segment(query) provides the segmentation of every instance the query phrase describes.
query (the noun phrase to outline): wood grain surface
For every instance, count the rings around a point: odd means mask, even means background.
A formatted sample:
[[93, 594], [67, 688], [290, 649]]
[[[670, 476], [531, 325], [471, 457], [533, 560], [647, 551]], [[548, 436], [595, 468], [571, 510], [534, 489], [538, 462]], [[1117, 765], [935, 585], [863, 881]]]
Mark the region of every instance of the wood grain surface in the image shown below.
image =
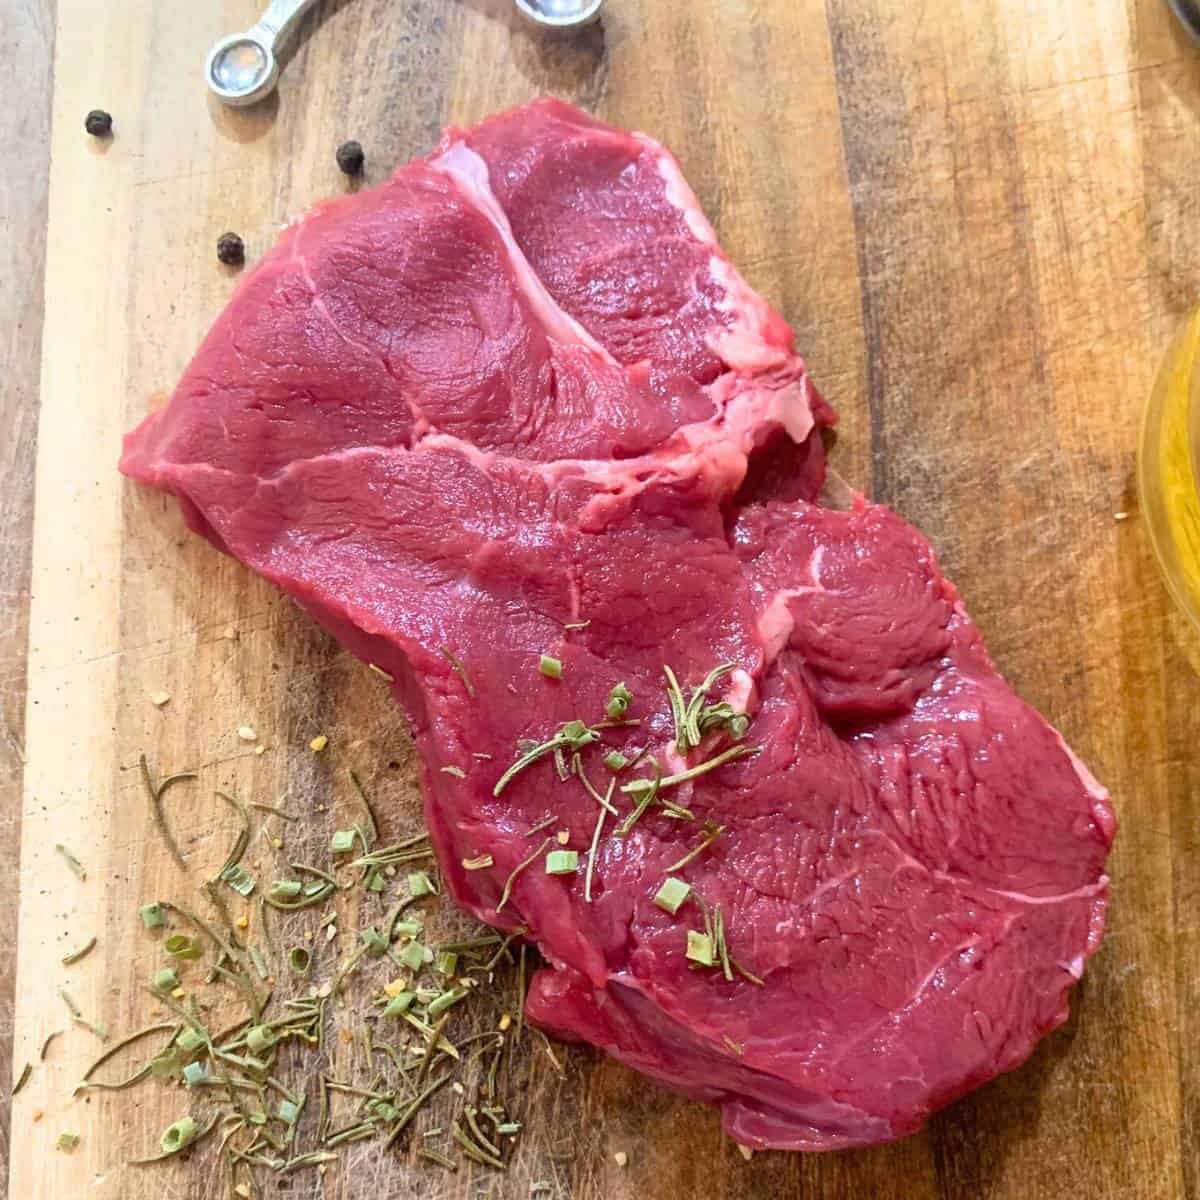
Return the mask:
[[[0, 24], [0, 67], [20, 65], [27, 89], [23, 103], [0, 106], [0, 146], [9, 147], [7, 169], [0, 172], [0, 356], [0, 718], [0, 1082], [12, 1077], [14, 994], [16, 966], [21, 797], [24, 751], [25, 672], [33, 509], [33, 486], [38, 402], [50, 128], [51, 72], [54, 21], [52, 0], [30, 0], [6, 9]], [[10, 1148], [6, 1090], [0, 1104], [0, 1188], [5, 1186]]]
[[[527, 1197], [535, 1179], [576, 1200], [799, 1197], [826, 1200], [1162, 1200], [1200, 1196], [1200, 641], [1170, 608], [1136, 512], [1133, 482], [1138, 411], [1173, 327], [1200, 297], [1200, 59], [1158, 0], [692, 0], [609, 0], [605, 22], [572, 40], [548, 40], [515, 23], [507, 0], [325, 0], [306, 22], [276, 99], [250, 112], [223, 111], [205, 96], [198, 67], [211, 40], [255, 18], [255, 1], [59, 0], [54, 30], [41, 0], [13, 0], [3, 48], [54, 45], [53, 112], [34, 528], [28, 532], [41, 229], [39, 96], [0, 115], [4, 249], [0, 569], [1, 789], [25, 767], [23, 800], [0, 789], [1, 888], [19, 882], [19, 934], [0, 890], [0, 1027], [16, 944], [14, 1074], [30, 1060], [32, 1079], [11, 1104], [10, 1198], [223, 1197], [209, 1157], [150, 1171], [127, 1166], [187, 1104], [172, 1086], [71, 1098], [99, 1042], [69, 1022], [58, 987], [117, 1034], [146, 1024], [155, 1005], [143, 986], [162, 958], [135, 911], [148, 898], [185, 899], [223, 857], [234, 827], [214, 788], [304, 811], [303, 824], [257, 823], [248, 865], [269, 879], [278, 857], [311, 852], [356, 811], [345, 772], [358, 770], [392, 834], [419, 822], [409, 742], [380, 685], [267, 587], [187, 533], [171, 502], [124, 483], [115, 472], [120, 436], [168, 391], [236, 281], [213, 257], [217, 235], [234, 228], [257, 258], [287, 221], [346, 185], [332, 159], [343, 138], [364, 142], [370, 182], [433, 143], [440, 129], [548, 91], [671, 145], [733, 258], [792, 321], [816, 377], [843, 415], [834, 465], [926, 530], [1012, 682], [1055, 723], [1113, 792], [1122, 824], [1111, 862], [1113, 901], [1108, 937], [1073, 998], [1073, 1018], [1020, 1069], [958, 1103], [905, 1142], [866, 1152], [740, 1157], [709, 1110], [675, 1098], [584, 1049], [552, 1048], [527, 1033], [506, 1066], [505, 1091], [528, 1126], [507, 1174], [464, 1168], [451, 1175], [367, 1143], [324, 1176], [298, 1175], [271, 1196]], [[158, 840], [137, 775], [141, 752], [161, 771], [198, 769], [200, 782], [174, 793], [172, 812], [190, 867], [181, 872]], [[510, 972], [461, 1026], [484, 1028], [514, 1001]], [[83, 135], [82, 116], [97, 105], [113, 111], [117, 135], [101, 145]], [[349, 949], [362, 914], [345, 907], [325, 969]], [[53, 850], [62, 841], [86, 863], [88, 879], [76, 880]], [[92, 935], [98, 948], [72, 968], [59, 959]], [[26, 635], [22, 575], [32, 546], [32, 598]], [[53, 1149], [64, 1128], [82, 1135], [74, 1155]], [[22, 732], [22, 647], [27, 641], [28, 699]], [[40, 1063], [43, 1038], [67, 1028]]]

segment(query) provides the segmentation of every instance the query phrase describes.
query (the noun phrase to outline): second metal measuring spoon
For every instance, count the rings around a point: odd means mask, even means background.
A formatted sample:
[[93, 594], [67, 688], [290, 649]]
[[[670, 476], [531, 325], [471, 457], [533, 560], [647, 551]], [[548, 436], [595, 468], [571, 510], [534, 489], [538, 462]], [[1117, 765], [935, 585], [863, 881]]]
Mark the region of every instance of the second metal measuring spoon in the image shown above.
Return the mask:
[[[315, 4], [316, 0], [273, 0], [260, 20], [247, 31], [222, 38], [211, 48], [205, 63], [205, 82], [223, 103], [233, 106], [248, 106], [266, 98], [276, 88], [279, 72], [277, 56], [305, 13]], [[529, 20], [546, 29], [557, 30], [578, 29], [598, 19], [604, 0], [515, 0], [517, 9]]]
[[516, 0], [516, 7], [527, 19], [546, 29], [559, 30], [571, 30], [580, 28], [593, 22], [599, 18], [603, 0]]
[[1200, 42], [1200, 3], [1195, 0], [1167, 0], [1170, 6], [1189, 33]]
[[210, 50], [205, 63], [205, 81], [222, 102], [238, 107], [251, 105], [267, 97], [276, 87], [280, 70], [277, 57], [305, 13], [315, 4], [317, 0], [273, 0], [259, 21], [247, 31], [222, 38]]

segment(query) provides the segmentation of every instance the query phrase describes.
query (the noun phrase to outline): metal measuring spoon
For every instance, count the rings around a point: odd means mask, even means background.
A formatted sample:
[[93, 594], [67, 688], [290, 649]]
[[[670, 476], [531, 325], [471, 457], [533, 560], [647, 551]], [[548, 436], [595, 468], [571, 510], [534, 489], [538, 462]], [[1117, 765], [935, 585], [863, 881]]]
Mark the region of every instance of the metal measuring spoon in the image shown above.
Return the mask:
[[280, 71], [277, 56], [305, 13], [315, 4], [317, 0], [273, 0], [259, 21], [247, 31], [222, 38], [210, 50], [205, 63], [205, 79], [209, 87], [224, 104], [237, 107], [248, 106], [265, 98], [275, 89]]
[[515, 0], [516, 6], [523, 16], [543, 28], [557, 30], [571, 30], [581, 28], [599, 19], [604, 0]]

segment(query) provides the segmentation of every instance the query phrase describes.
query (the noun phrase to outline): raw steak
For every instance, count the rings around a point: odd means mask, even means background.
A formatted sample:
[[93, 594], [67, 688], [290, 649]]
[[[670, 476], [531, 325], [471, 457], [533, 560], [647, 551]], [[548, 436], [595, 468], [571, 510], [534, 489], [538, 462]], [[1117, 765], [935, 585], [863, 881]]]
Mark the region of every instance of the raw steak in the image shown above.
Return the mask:
[[[670, 155], [647, 138], [610, 128], [558, 102], [543, 101], [447, 137], [376, 191], [328, 204], [292, 228], [235, 293], [166, 407], [128, 438], [123, 470], [175, 494], [194, 528], [280, 586], [357, 655], [389, 672], [422, 754], [427, 820], [453, 895], [483, 920], [508, 931], [524, 927], [550, 964], [532, 981], [528, 1016], [559, 1035], [585, 1039], [668, 1086], [720, 1106], [727, 1131], [747, 1146], [819, 1149], [876, 1144], [914, 1130], [930, 1112], [1020, 1061], [1067, 1013], [1066, 993], [1102, 936], [1113, 815], [1104, 793], [1049, 726], [1006, 687], [925, 540], [889, 511], [858, 498], [849, 512], [816, 503], [825, 469], [819, 429], [833, 417], [810, 384], [784, 321], [736, 275]], [[708, 699], [711, 728], [679, 747], [663, 669], [673, 669], [685, 694], [725, 663]], [[551, 813], [580, 857], [576, 873], [547, 874], [539, 824]], [[578, 720], [595, 729], [566, 747], [564, 780], [548, 753], [509, 773], [524, 750]], [[617, 775], [610, 816], [596, 799], [612, 776], [601, 757], [614, 748], [636, 762]], [[654, 900], [669, 875], [693, 889], [674, 915]], [[629, 726], [604, 723], [613, 687], [626, 684]], [[562, 661], [561, 680], [538, 672], [543, 653]]]

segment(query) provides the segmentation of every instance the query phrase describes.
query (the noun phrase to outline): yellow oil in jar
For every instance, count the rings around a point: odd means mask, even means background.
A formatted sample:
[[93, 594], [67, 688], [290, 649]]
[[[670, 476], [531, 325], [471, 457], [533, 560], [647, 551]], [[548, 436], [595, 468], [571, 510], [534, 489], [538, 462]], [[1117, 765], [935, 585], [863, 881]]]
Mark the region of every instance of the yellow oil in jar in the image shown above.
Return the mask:
[[1169, 587], [1178, 602], [1200, 627], [1200, 491], [1196, 488], [1200, 469], [1200, 308], [1186, 322], [1175, 339], [1160, 369], [1144, 418], [1140, 459], [1140, 487], [1143, 512]]

